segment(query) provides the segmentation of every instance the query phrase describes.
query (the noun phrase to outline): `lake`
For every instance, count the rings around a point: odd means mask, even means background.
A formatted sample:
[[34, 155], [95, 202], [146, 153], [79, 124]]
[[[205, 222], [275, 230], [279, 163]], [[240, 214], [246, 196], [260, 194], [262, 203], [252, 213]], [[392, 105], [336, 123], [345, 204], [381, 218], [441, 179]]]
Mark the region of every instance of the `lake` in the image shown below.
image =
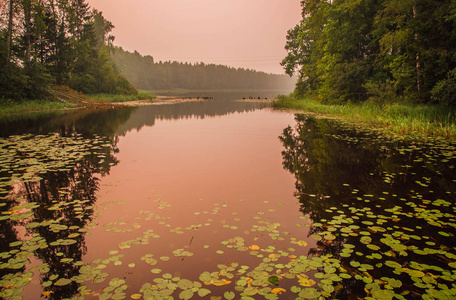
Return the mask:
[[372, 129], [306, 115], [274, 110], [264, 102], [232, 101], [244, 97], [272, 98], [275, 93], [237, 94], [200, 95], [214, 97], [210, 101], [106, 110], [83, 110], [7, 117], [0, 121], [0, 297], [7, 299], [291, 299], [456, 299], [456, 228], [455, 187], [456, 143], [440, 139], [420, 139], [391, 136]]

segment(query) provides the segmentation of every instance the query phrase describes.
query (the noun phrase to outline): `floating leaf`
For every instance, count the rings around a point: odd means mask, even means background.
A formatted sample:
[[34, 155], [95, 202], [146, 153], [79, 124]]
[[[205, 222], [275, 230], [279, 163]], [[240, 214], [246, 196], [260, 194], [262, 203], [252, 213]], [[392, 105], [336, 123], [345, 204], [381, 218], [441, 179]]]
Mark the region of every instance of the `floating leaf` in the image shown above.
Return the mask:
[[253, 250], [258, 250], [261, 248], [257, 245], [252, 245], [248, 247], [250, 248], [248, 249]]
[[211, 291], [207, 289], [203, 288], [200, 288], [198, 291], [198, 295], [199, 297], [203, 297], [211, 293]]
[[182, 279], [177, 283], [179, 288], [183, 290], [189, 289], [193, 287], [193, 282], [187, 279]]
[[276, 294], [281, 294], [285, 292], [286, 292], [286, 290], [282, 288], [273, 288], [275, 289], [271, 290], [271, 293]]
[[60, 286], [64, 286], [67, 285], [72, 282], [72, 280], [64, 278], [61, 278], [55, 282], [54, 285]]
[[279, 278], [276, 276], [271, 276], [269, 277], [268, 278], [268, 282], [272, 284], [273, 285], [278, 286], [279, 284]]
[[305, 275], [300, 274], [297, 276], [298, 280], [298, 281], [301, 286], [308, 287], [312, 286], [316, 284], [316, 282]]
[[235, 297], [235, 293], [231, 291], [226, 291], [224, 294], [225, 299], [230, 300], [234, 299]]
[[185, 290], [180, 293], [179, 295], [179, 299], [188, 300], [186, 299], [191, 299], [193, 297], [194, 293], [193, 291], [189, 289], [190, 290]]
[[306, 299], [312, 299], [317, 298], [322, 294], [315, 289], [316, 288], [304, 288], [299, 292], [299, 296]]
[[310, 237], [313, 239], [317, 241], [321, 241], [322, 240], [322, 236], [316, 234], [312, 234]]

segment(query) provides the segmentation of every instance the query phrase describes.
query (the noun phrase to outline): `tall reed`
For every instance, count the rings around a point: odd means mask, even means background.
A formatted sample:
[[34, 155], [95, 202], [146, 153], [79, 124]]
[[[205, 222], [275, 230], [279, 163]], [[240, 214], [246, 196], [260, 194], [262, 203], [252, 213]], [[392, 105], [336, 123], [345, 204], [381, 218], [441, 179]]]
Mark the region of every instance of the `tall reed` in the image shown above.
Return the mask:
[[403, 103], [382, 103], [366, 102], [358, 104], [325, 104], [313, 99], [298, 99], [292, 96], [279, 96], [277, 101], [273, 103], [274, 107], [290, 108], [342, 117], [352, 121], [374, 124], [378, 126], [387, 127], [391, 130], [398, 133], [416, 133], [449, 137], [456, 137], [456, 108], [444, 105], [430, 105]]

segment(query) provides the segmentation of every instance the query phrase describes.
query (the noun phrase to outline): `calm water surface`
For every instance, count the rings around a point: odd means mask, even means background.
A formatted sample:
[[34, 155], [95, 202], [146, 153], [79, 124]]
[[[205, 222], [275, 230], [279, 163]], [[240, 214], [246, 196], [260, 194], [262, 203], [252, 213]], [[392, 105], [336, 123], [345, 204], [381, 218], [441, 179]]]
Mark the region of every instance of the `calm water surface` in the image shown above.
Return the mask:
[[240, 95], [218, 95], [213, 101], [101, 111], [80, 111], [62, 114], [38, 115], [1, 121], [0, 130], [0, 260], [0, 297], [7, 299], [174, 299], [206, 298], [211, 299], [334, 299], [416, 299], [454, 299], [456, 294], [455, 205], [455, 145], [446, 141], [416, 141], [381, 137], [376, 133], [302, 115], [273, 111], [262, 103], [234, 102]]

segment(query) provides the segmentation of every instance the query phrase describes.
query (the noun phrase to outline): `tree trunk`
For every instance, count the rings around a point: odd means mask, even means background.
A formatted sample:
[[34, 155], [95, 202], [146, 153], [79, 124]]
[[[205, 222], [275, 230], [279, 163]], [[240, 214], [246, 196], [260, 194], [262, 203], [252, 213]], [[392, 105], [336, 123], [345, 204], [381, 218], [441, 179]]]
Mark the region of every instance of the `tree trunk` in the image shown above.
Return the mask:
[[[416, 63], [416, 74], [417, 80], [416, 78], [417, 85], [417, 89], [418, 93], [420, 93], [422, 89], [421, 86], [421, 68], [419, 51], [417, 49], [416, 51], [416, 55], [415, 59]], [[413, 14], [413, 18], [416, 18], [416, 4], [414, 0], [412, 5]], [[418, 35], [415, 31], [415, 35], [414, 35], [416, 46], [418, 43]]]
[[30, 63], [31, 57], [31, 28], [32, 24], [31, 19], [31, 1], [29, 0], [23, 0], [24, 18], [25, 33], [24, 37], [25, 47], [25, 52], [24, 61], [27, 66]]
[[13, 0], [9, 0], [9, 11], [7, 35], [6, 44], [6, 64], [8, 65], [10, 61], [11, 45], [12, 36], [13, 18]]

